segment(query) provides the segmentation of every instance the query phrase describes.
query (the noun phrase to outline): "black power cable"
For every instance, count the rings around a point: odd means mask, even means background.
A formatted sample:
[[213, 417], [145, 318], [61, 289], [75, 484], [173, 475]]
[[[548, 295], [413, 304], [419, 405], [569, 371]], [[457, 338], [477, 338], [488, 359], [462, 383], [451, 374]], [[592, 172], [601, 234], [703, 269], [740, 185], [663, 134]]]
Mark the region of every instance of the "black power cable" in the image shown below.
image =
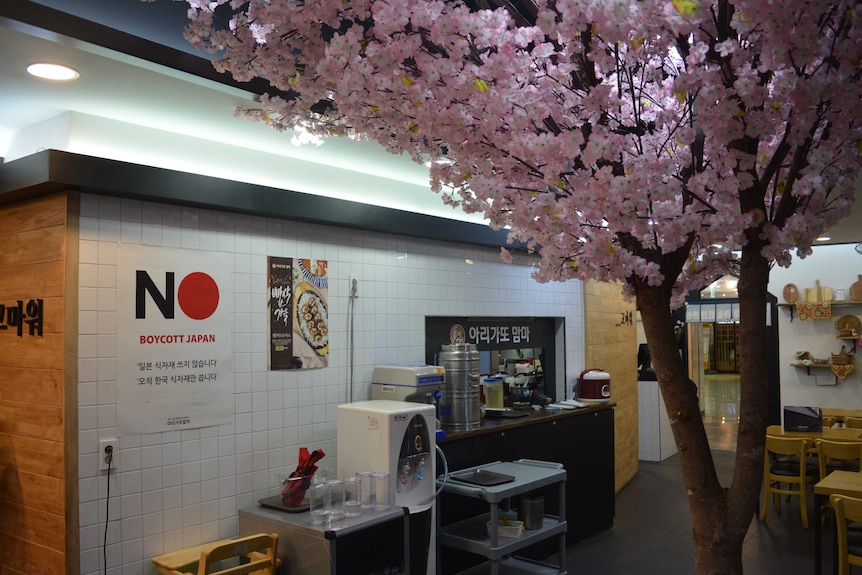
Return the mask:
[[110, 483], [113, 447], [109, 445], [105, 447], [104, 459], [108, 466], [106, 497], [106, 516], [103, 543], [103, 573], [107, 574], [107, 553], [106, 553], [108, 529], [109, 517]]

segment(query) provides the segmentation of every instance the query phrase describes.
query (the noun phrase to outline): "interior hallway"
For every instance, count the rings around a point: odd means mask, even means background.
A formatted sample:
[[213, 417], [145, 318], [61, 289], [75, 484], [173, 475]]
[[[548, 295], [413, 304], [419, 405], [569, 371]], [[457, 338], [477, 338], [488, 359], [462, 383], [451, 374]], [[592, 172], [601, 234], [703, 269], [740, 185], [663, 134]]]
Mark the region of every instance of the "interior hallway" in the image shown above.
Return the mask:
[[738, 425], [738, 411], [740, 399], [739, 373], [713, 373], [704, 375], [703, 383], [700, 390], [700, 402], [704, 420], [704, 424], [711, 448], [720, 451], [735, 451]]

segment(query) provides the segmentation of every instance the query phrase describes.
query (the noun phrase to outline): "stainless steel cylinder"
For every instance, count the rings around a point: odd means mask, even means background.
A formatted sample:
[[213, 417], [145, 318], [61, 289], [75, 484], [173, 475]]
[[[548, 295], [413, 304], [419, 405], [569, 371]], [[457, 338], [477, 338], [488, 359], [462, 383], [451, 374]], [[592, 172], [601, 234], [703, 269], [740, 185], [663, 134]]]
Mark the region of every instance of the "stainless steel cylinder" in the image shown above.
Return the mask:
[[479, 353], [475, 344], [461, 343], [442, 345], [438, 358], [439, 365], [445, 369], [446, 380], [440, 403], [439, 411], [441, 424], [444, 429], [455, 431], [464, 431], [478, 429], [481, 425], [480, 412]]

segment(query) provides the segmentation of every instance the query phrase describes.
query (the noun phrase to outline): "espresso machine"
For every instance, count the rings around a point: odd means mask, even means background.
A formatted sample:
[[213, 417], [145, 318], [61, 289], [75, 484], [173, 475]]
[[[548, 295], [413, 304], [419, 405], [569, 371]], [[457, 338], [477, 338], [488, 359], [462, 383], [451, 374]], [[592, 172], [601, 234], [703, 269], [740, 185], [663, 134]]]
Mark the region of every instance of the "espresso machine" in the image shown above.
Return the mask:
[[436, 484], [436, 422], [434, 405], [392, 400], [372, 400], [338, 405], [337, 424], [338, 477], [349, 477], [363, 470], [389, 474], [390, 503], [408, 509], [410, 541], [410, 573], [426, 574], [432, 530], [432, 506]]

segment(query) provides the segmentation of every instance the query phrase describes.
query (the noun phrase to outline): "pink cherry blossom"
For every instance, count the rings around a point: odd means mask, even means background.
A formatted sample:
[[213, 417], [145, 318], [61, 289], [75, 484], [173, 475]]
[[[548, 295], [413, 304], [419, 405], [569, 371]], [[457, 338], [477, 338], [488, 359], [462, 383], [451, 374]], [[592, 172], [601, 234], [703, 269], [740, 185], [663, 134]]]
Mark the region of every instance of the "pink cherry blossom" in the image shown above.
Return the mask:
[[[431, 161], [431, 186], [446, 203], [483, 214], [495, 229], [510, 228], [510, 241], [522, 243], [542, 257], [535, 280], [593, 279], [622, 282], [641, 307], [650, 345], [674, 341], [671, 323], [661, 314], [682, 303], [686, 293], [728, 272], [739, 276], [740, 302], [749, 332], [745, 354], [762, 347], [762, 310], [769, 264], [788, 265], [793, 252], [804, 258], [818, 234], [850, 212], [862, 153], [862, 113], [860, 83], [862, 4], [848, 0], [545, 0], [515, 4], [535, 9], [529, 16], [505, 10], [471, 10], [459, 1], [227, 0], [189, 0], [188, 41], [217, 53], [214, 65], [241, 80], [264, 76], [273, 86], [273, 95], [262, 97], [259, 108], [240, 112], [280, 130], [300, 125], [318, 136], [346, 135], [374, 140], [395, 154], [406, 153], [417, 162]], [[744, 516], [731, 527], [708, 518], [713, 509], [732, 507], [750, 515], [764, 438], [740, 435], [747, 459], [736, 466], [754, 471], [726, 494], [716, 490], [692, 503], [698, 541], [717, 540], [720, 531], [740, 540], [748, 526]], [[688, 411], [692, 392], [674, 349], [658, 346], [653, 354], [670, 412]], [[695, 460], [705, 470], [703, 442], [683, 454], [687, 485], [692, 492], [715, 487], [714, 475], [688, 475]], [[764, 395], [745, 392], [740, 431], [765, 423]], [[696, 543], [698, 571], [732, 573], [742, 568], [734, 562], [711, 567], [710, 545]], [[743, 375], [743, 389], [762, 388], [762, 360]], [[674, 432], [678, 444], [701, 432], [682, 415]], [[233, 14], [228, 23], [212, 16], [216, 5]]]

